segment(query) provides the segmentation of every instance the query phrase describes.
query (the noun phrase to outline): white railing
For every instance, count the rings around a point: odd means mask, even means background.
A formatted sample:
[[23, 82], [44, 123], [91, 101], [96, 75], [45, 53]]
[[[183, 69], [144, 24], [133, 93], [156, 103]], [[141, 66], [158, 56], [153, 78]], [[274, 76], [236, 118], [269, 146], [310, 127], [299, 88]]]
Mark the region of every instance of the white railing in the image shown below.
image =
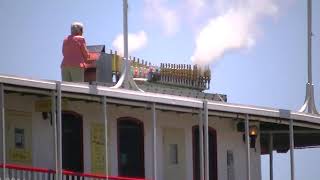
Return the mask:
[[[53, 170], [41, 168], [28, 167], [19, 165], [12, 165], [7, 164], [5, 168], [6, 168], [6, 176], [5, 180], [54, 180], [55, 178], [55, 171]], [[91, 174], [73, 172], [69, 171], [63, 171], [63, 180], [145, 180], [147, 179], [136, 178], [120, 177]], [[3, 176], [3, 165], [0, 165], [0, 180], [2, 180]]]

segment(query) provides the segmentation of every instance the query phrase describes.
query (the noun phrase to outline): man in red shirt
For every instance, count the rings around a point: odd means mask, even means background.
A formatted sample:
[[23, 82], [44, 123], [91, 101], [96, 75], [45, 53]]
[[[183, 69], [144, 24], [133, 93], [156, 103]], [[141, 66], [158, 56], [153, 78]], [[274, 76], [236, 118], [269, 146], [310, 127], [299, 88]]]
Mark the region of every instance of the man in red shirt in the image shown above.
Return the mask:
[[83, 82], [84, 80], [84, 70], [86, 65], [85, 63], [89, 58], [89, 54], [87, 49], [85, 40], [83, 36], [83, 24], [78, 22], [74, 22], [71, 26], [71, 35], [67, 36], [64, 40], [62, 50], [63, 56], [63, 60], [61, 64], [61, 68], [62, 80], [64, 81], [79, 82]]

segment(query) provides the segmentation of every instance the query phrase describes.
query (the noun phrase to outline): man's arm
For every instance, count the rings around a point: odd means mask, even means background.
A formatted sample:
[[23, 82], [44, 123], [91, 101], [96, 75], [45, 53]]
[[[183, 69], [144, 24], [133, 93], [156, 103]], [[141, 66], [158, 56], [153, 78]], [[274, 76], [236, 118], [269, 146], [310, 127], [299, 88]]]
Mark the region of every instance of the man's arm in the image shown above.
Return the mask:
[[82, 39], [83, 42], [81, 43], [80, 48], [83, 56], [86, 62], [90, 57], [89, 52], [86, 46], [86, 44], [85, 39]]

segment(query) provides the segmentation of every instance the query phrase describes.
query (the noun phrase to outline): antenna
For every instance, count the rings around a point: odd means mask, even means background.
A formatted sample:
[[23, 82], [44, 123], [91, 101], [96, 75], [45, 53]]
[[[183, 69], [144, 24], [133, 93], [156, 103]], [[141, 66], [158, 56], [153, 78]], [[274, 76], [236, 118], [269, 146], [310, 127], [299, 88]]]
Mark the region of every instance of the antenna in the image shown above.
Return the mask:
[[124, 46], [124, 56], [123, 61], [124, 61], [122, 69], [122, 73], [120, 78], [117, 84], [111, 88], [119, 88], [122, 86], [126, 89], [130, 89], [142, 91], [143, 92], [136, 84], [133, 79], [132, 75], [129, 70], [128, 48], [128, 0], [123, 0], [123, 28]]
[[308, 0], [308, 81], [306, 85], [306, 94], [305, 101], [299, 112], [305, 112], [313, 114], [318, 114], [315, 104], [314, 99], [314, 86], [312, 82], [312, 0]]

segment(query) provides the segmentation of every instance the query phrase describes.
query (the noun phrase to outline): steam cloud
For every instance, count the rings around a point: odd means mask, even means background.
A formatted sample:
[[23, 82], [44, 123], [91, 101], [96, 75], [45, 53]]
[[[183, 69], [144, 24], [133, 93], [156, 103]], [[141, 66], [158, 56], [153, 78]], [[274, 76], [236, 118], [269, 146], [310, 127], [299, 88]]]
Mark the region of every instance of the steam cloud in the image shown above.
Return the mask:
[[196, 38], [196, 46], [195, 50], [191, 59], [193, 63], [203, 65], [211, 63], [220, 58], [226, 53], [231, 52], [229, 51], [250, 47], [254, 45], [256, 41], [256, 37], [257, 33], [258, 23], [261, 18], [268, 16], [272, 16], [276, 15], [278, 11], [278, 7], [275, 3], [276, 0], [233, 0], [232, 5], [226, 10], [221, 14], [216, 17], [210, 19], [208, 23], [202, 28]]
[[[128, 52], [129, 54], [136, 51], [141, 49], [145, 47], [148, 39], [146, 33], [143, 31], [141, 31], [137, 33], [129, 33], [128, 36]], [[123, 34], [119, 34], [114, 40], [112, 44], [114, 48], [118, 51], [121, 56], [125, 55], [124, 54], [123, 38]]]

